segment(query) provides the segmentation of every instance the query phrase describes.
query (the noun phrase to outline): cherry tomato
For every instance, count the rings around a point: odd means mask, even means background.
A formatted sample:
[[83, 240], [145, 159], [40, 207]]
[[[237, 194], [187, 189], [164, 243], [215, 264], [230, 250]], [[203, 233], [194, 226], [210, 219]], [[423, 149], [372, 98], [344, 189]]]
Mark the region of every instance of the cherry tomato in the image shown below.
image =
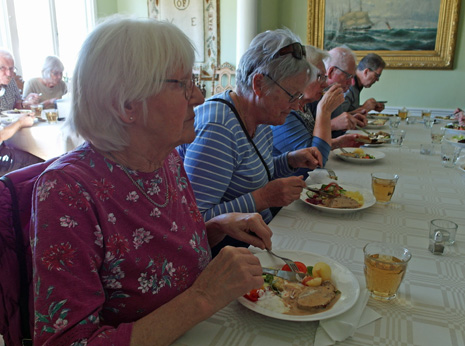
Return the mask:
[[259, 296], [258, 289], [252, 289], [250, 292], [244, 295], [245, 298], [253, 302], [256, 302], [258, 300]]
[[[307, 273], [307, 268], [305, 264], [301, 262], [296, 261], [295, 263], [299, 271], [299, 272], [306, 273]], [[291, 271], [290, 267], [287, 264], [283, 266], [281, 270], [286, 271]]]
[[306, 285], [306, 282], [310, 281], [314, 279], [313, 276], [306, 276], [302, 281], [301, 283], [304, 285]]

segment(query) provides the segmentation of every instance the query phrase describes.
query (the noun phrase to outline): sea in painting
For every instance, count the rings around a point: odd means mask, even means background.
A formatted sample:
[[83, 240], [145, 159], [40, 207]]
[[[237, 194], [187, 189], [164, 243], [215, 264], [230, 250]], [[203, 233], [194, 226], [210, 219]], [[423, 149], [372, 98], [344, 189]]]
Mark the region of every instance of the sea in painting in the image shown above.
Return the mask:
[[326, 0], [324, 48], [328, 50], [338, 46], [345, 45], [354, 50], [394, 50], [398, 51], [419, 50], [434, 50], [435, 48], [440, 0]]

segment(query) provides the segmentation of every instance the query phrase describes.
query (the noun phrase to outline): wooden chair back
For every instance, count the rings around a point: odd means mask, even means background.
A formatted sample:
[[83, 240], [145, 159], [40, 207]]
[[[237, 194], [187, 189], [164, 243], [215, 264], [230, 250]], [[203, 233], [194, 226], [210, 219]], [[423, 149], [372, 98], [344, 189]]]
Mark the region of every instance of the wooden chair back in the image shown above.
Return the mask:
[[235, 86], [235, 68], [231, 63], [225, 62], [219, 66], [214, 68], [212, 78], [212, 95], [220, 93], [226, 90], [233, 90]]

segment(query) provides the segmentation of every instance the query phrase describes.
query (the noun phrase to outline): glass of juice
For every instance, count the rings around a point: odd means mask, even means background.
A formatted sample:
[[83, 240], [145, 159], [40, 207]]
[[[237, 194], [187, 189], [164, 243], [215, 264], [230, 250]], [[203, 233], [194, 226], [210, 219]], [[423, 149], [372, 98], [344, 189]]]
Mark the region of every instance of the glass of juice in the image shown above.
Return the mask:
[[397, 182], [399, 178], [398, 174], [382, 173], [371, 173], [372, 181], [372, 190], [375, 197], [378, 203], [386, 204], [390, 202], [393, 194], [395, 190]]
[[363, 249], [364, 253], [364, 270], [367, 290], [370, 292], [372, 297], [379, 300], [389, 300], [393, 299], [397, 296], [397, 292], [404, 277], [407, 269], [407, 265], [412, 256], [409, 250], [401, 245], [388, 243], [375, 242], [366, 244]]
[[44, 110], [45, 115], [48, 122], [48, 123], [53, 124], [57, 122], [58, 118], [58, 113], [57, 109], [48, 109]]

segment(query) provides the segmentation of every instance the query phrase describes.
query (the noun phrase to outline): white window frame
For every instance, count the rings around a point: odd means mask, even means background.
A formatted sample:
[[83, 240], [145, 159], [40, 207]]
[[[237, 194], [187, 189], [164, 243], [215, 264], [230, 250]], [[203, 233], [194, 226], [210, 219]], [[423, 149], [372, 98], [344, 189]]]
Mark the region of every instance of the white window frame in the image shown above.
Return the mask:
[[[2, 45], [7, 48], [10, 49], [14, 56], [15, 60], [15, 65], [19, 75], [22, 75], [22, 69], [19, 39], [17, 30], [16, 15], [14, 3], [14, 0], [0, 0], [1, 12], [0, 11], [1, 16], [0, 20], [5, 24], [0, 24], [1, 38]], [[54, 51], [53, 54], [59, 56], [58, 30], [57, 26], [55, 6], [55, 0], [48, 0], [50, 12], [52, 31], [52, 37], [49, 39], [53, 40], [53, 47]], [[86, 9], [86, 21], [87, 31], [90, 32], [96, 24], [96, 0], [72, 0], [75, 1], [84, 1]]]

